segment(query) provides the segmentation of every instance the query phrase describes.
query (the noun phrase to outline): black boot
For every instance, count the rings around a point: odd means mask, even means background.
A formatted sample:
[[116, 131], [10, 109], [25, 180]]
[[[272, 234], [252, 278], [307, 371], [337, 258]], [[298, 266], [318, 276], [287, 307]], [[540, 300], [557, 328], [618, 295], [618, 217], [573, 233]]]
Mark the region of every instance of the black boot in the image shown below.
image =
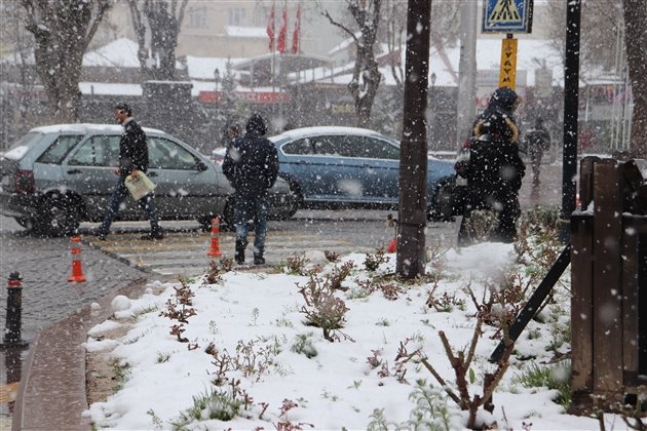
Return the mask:
[[263, 256], [264, 249], [263, 248], [257, 249], [255, 247], [254, 252], [254, 264], [257, 265], [261, 265], [265, 264], [265, 260]]
[[164, 233], [161, 227], [160, 226], [156, 226], [151, 228], [151, 232], [149, 234], [141, 236], [140, 239], [145, 240], [162, 240], [164, 237]]
[[244, 264], [245, 258], [245, 254], [246, 242], [241, 240], [236, 240], [235, 247], [235, 259], [236, 263], [240, 265]]

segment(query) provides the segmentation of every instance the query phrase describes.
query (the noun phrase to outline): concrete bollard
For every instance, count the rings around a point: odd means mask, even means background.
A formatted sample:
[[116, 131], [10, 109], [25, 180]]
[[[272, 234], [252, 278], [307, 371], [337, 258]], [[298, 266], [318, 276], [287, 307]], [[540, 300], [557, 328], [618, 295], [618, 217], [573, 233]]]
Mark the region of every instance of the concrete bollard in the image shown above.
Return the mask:
[[18, 272], [12, 272], [9, 277], [8, 283], [7, 309], [5, 331], [3, 342], [0, 347], [5, 348], [26, 347], [28, 343], [21, 339], [21, 323], [22, 301], [22, 279]]

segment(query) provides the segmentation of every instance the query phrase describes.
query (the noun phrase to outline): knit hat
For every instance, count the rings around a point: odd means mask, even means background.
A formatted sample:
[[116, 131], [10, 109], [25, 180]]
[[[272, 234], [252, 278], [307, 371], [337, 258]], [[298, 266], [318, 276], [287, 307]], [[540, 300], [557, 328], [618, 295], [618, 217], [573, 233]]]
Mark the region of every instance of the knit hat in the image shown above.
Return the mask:
[[266, 134], [267, 130], [267, 125], [262, 115], [258, 113], [254, 113], [249, 119], [246, 125], [246, 129], [247, 133], [254, 133], [262, 136]]
[[512, 111], [514, 107], [514, 103], [519, 97], [515, 91], [507, 87], [501, 87], [496, 89], [491, 98], [489, 103], [489, 107], [496, 107], [502, 109], [506, 111]]

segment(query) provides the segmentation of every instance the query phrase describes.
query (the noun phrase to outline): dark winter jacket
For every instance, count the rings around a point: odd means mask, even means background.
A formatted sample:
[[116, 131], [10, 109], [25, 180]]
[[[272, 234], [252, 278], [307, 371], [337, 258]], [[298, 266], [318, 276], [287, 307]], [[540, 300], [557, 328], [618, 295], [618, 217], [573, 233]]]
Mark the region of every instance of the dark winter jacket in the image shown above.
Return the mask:
[[468, 186], [472, 195], [479, 201], [489, 196], [498, 202], [502, 199], [509, 199], [511, 192], [516, 194], [521, 186], [521, 181], [525, 173], [525, 165], [519, 154], [519, 148], [517, 142], [519, 135], [519, 131], [512, 113], [514, 109], [514, 103], [518, 97], [514, 91], [508, 88], [502, 87], [495, 91], [486, 110], [475, 121], [470, 147]]
[[119, 146], [119, 165], [120, 175], [124, 177], [130, 174], [133, 169], [135, 169], [146, 172], [148, 168], [149, 160], [146, 134], [143, 130], [134, 120], [131, 119], [124, 124], [124, 132], [121, 138]]
[[256, 114], [251, 117], [246, 126], [246, 133], [244, 137], [236, 138], [229, 146], [222, 167], [225, 175], [238, 194], [244, 196], [259, 196], [265, 194], [275, 183], [279, 168], [277, 151], [273, 143], [264, 137], [267, 127], [263, 118]]
[[542, 153], [550, 148], [550, 135], [546, 129], [541, 125], [537, 125], [536, 127], [528, 131], [527, 135], [526, 133], [525, 143], [530, 153], [542, 154]]

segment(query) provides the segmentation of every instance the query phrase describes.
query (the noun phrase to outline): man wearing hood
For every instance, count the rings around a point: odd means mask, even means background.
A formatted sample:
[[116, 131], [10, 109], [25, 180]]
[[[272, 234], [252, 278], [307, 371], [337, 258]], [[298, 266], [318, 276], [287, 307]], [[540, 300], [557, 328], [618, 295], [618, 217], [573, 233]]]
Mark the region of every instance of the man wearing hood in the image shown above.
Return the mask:
[[277, 151], [273, 143], [264, 137], [267, 131], [266, 122], [260, 114], [256, 113], [251, 116], [246, 125], [246, 134], [242, 137], [237, 138], [230, 143], [222, 166], [225, 175], [235, 191], [234, 220], [236, 229], [235, 260], [237, 264], [243, 264], [245, 260], [245, 252], [248, 230], [251, 223], [255, 224], [254, 255], [254, 264], [259, 265], [265, 263], [264, 255], [265, 241], [267, 230], [267, 218], [269, 201], [268, 192], [275, 182], [277, 177], [279, 168]]
[[491, 240], [505, 242], [513, 242], [516, 236], [516, 222], [521, 212], [518, 195], [522, 179], [525, 174], [525, 166], [519, 154], [518, 140], [520, 134], [513, 114], [521, 100], [514, 90], [503, 86], [494, 92], [486, 109], [475, 121], [470, 146], [469, 168], [467, 173], [468, 187], [468, 199], [463, 220], [459, 234], [459, 245], [469, 242], [466, 222], [474, 209], [490, 209], [498, 215], [498, 225], [492, 234]]

